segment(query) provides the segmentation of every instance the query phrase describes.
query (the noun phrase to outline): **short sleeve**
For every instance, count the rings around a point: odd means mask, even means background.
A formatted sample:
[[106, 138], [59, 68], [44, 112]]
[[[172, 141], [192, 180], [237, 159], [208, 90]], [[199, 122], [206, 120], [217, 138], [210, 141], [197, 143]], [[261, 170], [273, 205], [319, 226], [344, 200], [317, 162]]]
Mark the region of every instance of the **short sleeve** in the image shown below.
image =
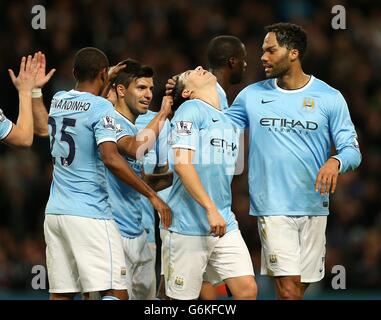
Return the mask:
[[196, 101], [190, 100], [182, 104], [176, 112], [174, 117], [171, 122], [171, 141], [172, 149], [177, 148], [188, 149], [193, 150], [197, 150], [199, 137], [199, 130], [203, 128], [203, 123], [201, 111]]
[[0, 140], [2, 140], [4, 139], [8, 136], [12, 129], [13, 125], [11, 121], [5, 117], [2, 110], [0, 108]]
[[116, 142], [117, 141], [116, 136], [116, 130], [117, 126], [116, 121], [116, 115], [114, 110], [112, 104], [105, 99], [100, 98], [94, 111], [91, 115], [89, 119], [94, 132], [94, 134], [97, 145], [107, 141]]

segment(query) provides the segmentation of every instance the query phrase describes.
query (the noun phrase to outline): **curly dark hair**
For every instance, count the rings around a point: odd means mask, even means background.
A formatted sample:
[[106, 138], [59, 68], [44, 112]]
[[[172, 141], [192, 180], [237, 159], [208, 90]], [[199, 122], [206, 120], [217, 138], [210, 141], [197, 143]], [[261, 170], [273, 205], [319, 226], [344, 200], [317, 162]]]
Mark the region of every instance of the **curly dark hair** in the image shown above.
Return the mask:
[[307, 46], [307, 35], [305, 31], [304, 31], [302, 27], [295, 24], [289, 23], [284, 23], [283, 22], [274, 24], [265, 27], [266, 32], [271, 32], [275, 33], [278, 42], [280, 46], [285, 47], [290, 50], [291, 49], [298, 49], [299, 53], [300, 60], [302, 60], [305, 54]]

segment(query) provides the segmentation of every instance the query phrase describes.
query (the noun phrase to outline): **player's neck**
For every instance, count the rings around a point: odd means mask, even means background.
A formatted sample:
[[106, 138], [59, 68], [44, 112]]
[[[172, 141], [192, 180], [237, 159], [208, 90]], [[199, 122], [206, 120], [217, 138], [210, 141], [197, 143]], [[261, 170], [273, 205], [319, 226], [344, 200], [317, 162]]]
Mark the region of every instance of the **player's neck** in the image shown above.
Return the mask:
[[195, 95], [191, 98], [195, 98], [201, 100], [210, 105], [218, 110], [221, 110], [219, 99], [216, 88], [215, 87], [213, 88], [205, 87], [204, 90], [200, 91]]
[[229, 77], [229, 76], [225, 70], [221, 69], [210, 69], [209, 71], [214, 75], [216, 76], [218, 84], [222, 87], [225, 92], [227, 92], [230, 86]]
[[300, 68], [295, 69], [297, 70], [291, 70], [286, 74], [281, 77], [277, 78], [277, 85], [281, 88], [287, 90], [294, 90], [302, 88], [310, 81], [311, 76], [304, 73], [302, 69]]
[[116, 108], [115, 106], [116, 111], [117, 111], [131, 122], [131, 123], [135, 124], [137, 116], [134, 115], [131, 111], [126, 105], [122, 105], [122, 103], [117, 103]]
[[98, 86], [93, 82], [90, 82], [87, 81], [83, 82], [77, 82], [75, 88], [75, 90], [82, 92], [87, 92], [97, 96], [100, 94], [101, 88]]

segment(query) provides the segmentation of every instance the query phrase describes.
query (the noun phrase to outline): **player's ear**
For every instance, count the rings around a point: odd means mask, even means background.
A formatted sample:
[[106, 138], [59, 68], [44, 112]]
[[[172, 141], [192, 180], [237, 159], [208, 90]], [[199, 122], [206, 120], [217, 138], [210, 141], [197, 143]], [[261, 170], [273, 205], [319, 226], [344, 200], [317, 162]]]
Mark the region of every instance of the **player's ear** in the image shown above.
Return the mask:
[[289, 54], [290, 58], [290, 59], [292, 62], [299, 58], [299, 50], [297, 49], [291, 49]]
[[118, 84], [116, 87], [116, 90], [118, 97], [124, 98], [125, 94], [125, 88], [122, 84]]
[[229, 68], [233, 69], [235, 67], [236, 63], [236, 58], [234, 57], [230, 57], [228, 60], [228, 64]]
[[182, 92], [182, 97], [185, 99], [189, 98], [191, 94], [191, 90], [189, 89], [184, 89]]
[[108, 72], [107, 68], [103, 68], [100, 73], [101, 79], [104, 83], [105, 82], [108, 80]]

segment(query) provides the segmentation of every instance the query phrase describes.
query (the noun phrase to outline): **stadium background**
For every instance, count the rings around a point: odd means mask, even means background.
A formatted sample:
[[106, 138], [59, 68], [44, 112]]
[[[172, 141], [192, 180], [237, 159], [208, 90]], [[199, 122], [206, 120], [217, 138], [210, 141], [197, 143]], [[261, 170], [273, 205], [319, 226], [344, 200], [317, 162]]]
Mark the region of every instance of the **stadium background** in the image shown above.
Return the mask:
[[[309, 32], [309, 45], [304, 64], [305, 70], [342, 91], [349, 105], [352, 119], [358, 131], [363, 160], [359, 170], [340, 177], [338, 189], [332, 199], [327, 231], [326, 278], [320, 283], [312, 287], [308, 294], [309, 298], [347, 299], [360, 298], [368, 299], [381, 298], [381, 56], [381, 5], [379, 1], [310, 1], [288, 0], [283, 1], [169, 0], [122, 1], [118, 0], [67, 0], [39, 1], [0, 1], [0, 106], [8, 117], [15, 122], [18, 112], [17, 92], [12, 86], [6, 70], [10, 67], [17, 71], [20, 56], [41, 50], [47, 55], [49, 69], [53, 67], [58, 70], [44, 90], [44, 101], [48, 106], [54, 91], [72, 88], [74, 83], [71, 73], [73, 55], [78, 48], [85, 46], [95, 46], [105, 51], [112, 64], [131, 56], [155, 68], [155, 98], [153, 108], [160, 105], [166, 79], [170, 76], [199, 65], [206, 66], [206, 45], [212, 37], [221, 34], [234, 34], [246, 44], [248, 68], [244, 83], [233, 88], [229, 95], [233, 96], [248, 83], [265, 79], [260, 62], [262, 40], [264, 35], [263, 26], [279, 21], [288, 21], [300, 24]], [[32, 265], [45, 265], [45, 246], [42, 231], [44, 212], [51, 180], [51, 167], [48, 139], [36, 138], [33, 147], [28, 150], [15, 150], [0, 145], [0, 299], [47, 298], [46, 291], [31, 290]], [[236, 178], [233, 184], [234, 209], [243, 234], [252, 254], [256, 272], [259, 275], [260, 251], [255, 219], [248, 216], [248, 198], [245, 172]], [[346, 7], [346, 30], [333, 30], [331, 26], [331, 9], [337, 3]], [[44, 5], [47, 13], [46, 30], [33, 30], [31, 8], [37, 4]], [[333, 265], [343, 265], [346, 269], [346, 290], [333, 290], [331, 286]], [[270, 279], [258, 275], [259, 297], [265, 299], [274, 297]]]

